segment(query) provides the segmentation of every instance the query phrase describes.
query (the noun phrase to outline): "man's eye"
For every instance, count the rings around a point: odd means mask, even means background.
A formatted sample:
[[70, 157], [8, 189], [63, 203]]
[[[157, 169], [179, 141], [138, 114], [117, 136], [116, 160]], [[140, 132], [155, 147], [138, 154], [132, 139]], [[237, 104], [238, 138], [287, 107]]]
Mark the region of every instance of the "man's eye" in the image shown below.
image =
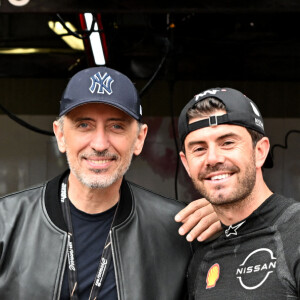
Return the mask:
[[112, 127], [115, 129], [123, 129], [123, 126], [122, 126], [118, 124], [114, 124]]
[[233, 144], [235, 142], [231, 141], [227, 141], [223, 143], [224, 146], [228, 146]]
[[81, 123], [77, 126], [80, 128], [87, 128], [88, 126], [88, 124], [86, 123]]
[[194, 152], [200, 152], [205, 150], [205, 148], [203, 147], [198, 147], [194, 149]]

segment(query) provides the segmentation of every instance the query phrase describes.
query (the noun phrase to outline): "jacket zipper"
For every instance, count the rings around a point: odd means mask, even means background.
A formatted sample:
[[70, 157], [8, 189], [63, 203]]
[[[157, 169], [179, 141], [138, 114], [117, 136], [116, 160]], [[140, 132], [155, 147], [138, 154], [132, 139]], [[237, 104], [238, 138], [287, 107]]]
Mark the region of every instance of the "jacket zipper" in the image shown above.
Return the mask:
[[61, 275], [61, 277], [58, 289], [57, 300], [61, 299], [60, 298], [61, 290], [64, 277], [65, 270], [66, 266], [66, 262], [68, 253], [68, 251], [66, 251], [67, 247], [67, 243], [65, 243], [64, 251], [65, 253], [64, 257], [62, 270]]
[[118, 276], [117, 271], [116, 265], [116, 261], [114, 249], [113, 242], [112, 234], [112, 230], [110, 230], [110, 237], [111, 243], [112, 257], [115, 275], [116, 286], [117, 290], [117, 294], [118, 300], [121, 300], [119, 284]]

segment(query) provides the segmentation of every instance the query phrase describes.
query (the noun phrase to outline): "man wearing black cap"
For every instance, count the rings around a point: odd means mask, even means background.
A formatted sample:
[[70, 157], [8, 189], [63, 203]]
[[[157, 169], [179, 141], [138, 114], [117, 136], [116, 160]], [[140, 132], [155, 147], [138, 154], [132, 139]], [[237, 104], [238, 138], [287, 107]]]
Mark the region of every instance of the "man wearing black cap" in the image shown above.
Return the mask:
[[[186, 294], [186, 285], [185, 281], [187, 266], [191, 256], [191, 245], [177, 234], [178, 226], [174, 220], [175, 214], [184, 207], [181, 203], [157, 195], [125, 180], [124, 176], [130, 164], [132, 156], [141, 153], [148, 127], [141, 123], [142, 110], [136, 90], [129, 78], [114, 70], [102, 66], [81, 71], [71, 78], [62, 96], [59, 117], [53, 126], [60, 152], [66, 153], [70, 170], [43, 185], [5, 197], [0, 200], [0, 300], [100, 299], [111, 300], [182, 300]], [[210, 210], [205, 208], [203, 214]]]
[[215, 88], [203, 92], [195, 96], [183, 109], [179, 118], [179, 132], [182, 148], [180, 155], [185, 168], [199, 192], [210, 201], [222, 223], [224, 232], [219, 238], [198, 248], [193, 257], [188, 270], [189, 299], [299, 299], [300, 289], [300, 204], [292, 200], [271, 192], [264, 181], [261, 167], [272, 167], [273, 163], [269, 153], [270, 146], [264, 130], [263, 119], [256, 105], [248, 98], [238, 91], [230, 88]]

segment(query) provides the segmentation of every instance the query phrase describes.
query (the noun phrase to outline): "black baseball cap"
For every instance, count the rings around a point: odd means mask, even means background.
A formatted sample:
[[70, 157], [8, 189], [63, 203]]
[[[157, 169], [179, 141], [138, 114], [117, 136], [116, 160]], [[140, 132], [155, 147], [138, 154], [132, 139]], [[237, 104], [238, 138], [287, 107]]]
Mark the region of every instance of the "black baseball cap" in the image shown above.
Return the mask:
[[75, 74], [69, 81], [61, 99], [59, 116], [65, 115], [71, 110], [81, 105], [89, 103], [103, 103], [111, 105], [123, 111], [131, 116], [140, 122], [142, 115], [142, 109], [137, 91], [130, 79], [122, 73], [107, 67], [94, 67], [82, 70]]
[[[181, 146], [183, 145], [186, 137], [189, 133], [198, 129], [211, 126], [215, 126], [221, 124], [230, 124], [242, 126], [256, 131], [266, 136], [265, 132], [263, 119], [261, 114], [255, 103], [239, 91], [231, 88], [212, 88], [198, 94], [188, 102], [181, 112], [178, 122], [178, 127]], [[210, 116], [209, 118], [194, 122], [190, 124], [188, 119], [187, 112], [199, 102], [207, 98], [212, 98], [210, 97], [218, 99], [224, 104], [227, 113], [219, 116]], [[273, 168], [273, 161], [270, 152], [269, 152], [263, 167], [269, 168]]]

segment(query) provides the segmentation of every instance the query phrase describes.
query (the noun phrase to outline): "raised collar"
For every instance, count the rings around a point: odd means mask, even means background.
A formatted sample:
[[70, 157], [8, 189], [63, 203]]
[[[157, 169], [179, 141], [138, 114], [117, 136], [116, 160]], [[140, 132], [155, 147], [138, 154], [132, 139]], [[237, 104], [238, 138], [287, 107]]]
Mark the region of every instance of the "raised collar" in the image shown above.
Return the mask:
[[[60, 200], [60, 192], [61, 184], [64, 178], [68, 175], [70, 171], [68, 170], [62, 174], [47, 182], [45, 192], [45, 205], [47, 213], [51, 220], [56, 226], [62, 230], [67, 232], [67, 227], [64, 220]], [[132, 212], [134, 205], [133, 196], [131, 190], [127, 181], [124, 178], [121, 185], [121, 193], [120, 202], [117, 214], [115, 219], [114, 226], [117, 226], [125, 221], [129, 216]]]
[[281, 214], [284, 209], [295, 202], [293, 199], [289, 199], [277, 194], [273, 194], [265, 200], [253, 213], [246, 218], [236, 223], [229, 226], [222, 224], [224, 231], [225, 239], [230, 239], [250, 233], [268, 227], [274, 223]]

